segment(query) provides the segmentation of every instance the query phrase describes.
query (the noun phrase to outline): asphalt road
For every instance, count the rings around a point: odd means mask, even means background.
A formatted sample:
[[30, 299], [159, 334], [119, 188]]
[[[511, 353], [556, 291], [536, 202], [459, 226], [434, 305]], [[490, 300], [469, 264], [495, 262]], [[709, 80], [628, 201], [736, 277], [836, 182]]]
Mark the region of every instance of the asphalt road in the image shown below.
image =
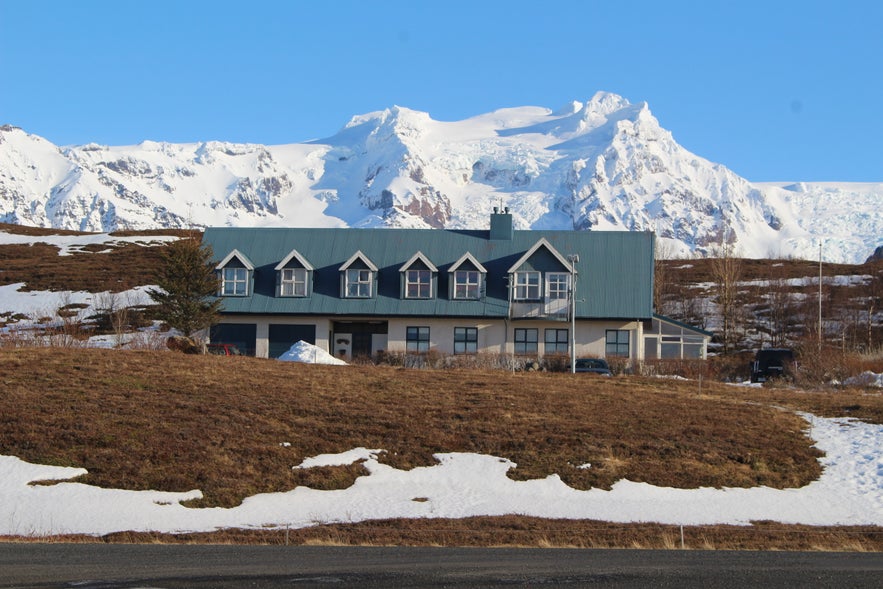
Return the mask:
[[883, 553], [834, 553], [528, 549], [405, 548], [162, 545], [48, 544], [0, 544], [0, 588], [173, 589], [231, 588], [352, 587], [470, 587], [533, 586], [700, 588], [788, 587], [875, 588], [883, 586]]

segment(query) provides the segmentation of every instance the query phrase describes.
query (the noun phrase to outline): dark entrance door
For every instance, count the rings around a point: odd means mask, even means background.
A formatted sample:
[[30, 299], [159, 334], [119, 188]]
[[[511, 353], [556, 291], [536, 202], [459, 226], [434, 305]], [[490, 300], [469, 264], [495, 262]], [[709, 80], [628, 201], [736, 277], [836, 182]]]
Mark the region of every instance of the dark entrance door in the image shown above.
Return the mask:
[[352, 350], [352, 357], [355, 358], [365, 356], [371, 356], [372, 350], [372, 334], [368, 332], [362, 332], [358, 333], [353, 333]]
[[333, 326], [334, 334], [348, 334], [352, 337], [350, 352], [351, 358], [363, 357], [372, 355], [373, 347], [373, 335], [386, 335], [388, 332], [388, 323], [384, 321], [334, 321]]

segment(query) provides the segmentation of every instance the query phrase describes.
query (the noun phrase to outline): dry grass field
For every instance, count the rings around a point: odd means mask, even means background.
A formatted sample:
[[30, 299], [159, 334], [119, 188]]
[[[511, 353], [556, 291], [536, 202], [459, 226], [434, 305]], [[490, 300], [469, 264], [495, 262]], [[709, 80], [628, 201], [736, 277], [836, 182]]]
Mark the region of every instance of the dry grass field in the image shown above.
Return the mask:
[[[255, 493], [288, 490], [299, 484], [325, 489], [346, 487], [364, 471], [360, 465], [291, 471], [305, 457], [363, 447], [387, 449], [381, 461], [402, 469], [432, 464], [435, 452], [476, 452], [509, 458], [519, 465], [509, 475], [524, 480], [557, 473], [574, 488], [607, 487], [620, 478], [682, 488], [766, 485], [779, 488], [805, 485], [819, 476], [818, 454], [793, 410], [857, 417], [879, 423], [883, 420], [883, 399], [878, 392], [862, 389], [808, 392], [782, 387], [750, 389], [706, 382], [634, 377], [601, 378], [567, 374], [466, 370], [420, 370], [371, 366], [321, 366], [239, 357], [191, 356], [170, 352], [48, 348], [0, 348], [0, 453], [39, 463], [83, 467], [90, 471], [81, 482], [108, 487], [178, 491], [200, 488], [206, 497], [194, 506], [230, 506]], [[302, 543], [436, 544], [663, 547], [676, 536], [671, 527], [552, 521], [510, 517], [446, 521], [375, 522], [292, 531], [285, 540]], [[767, 524], [752, 531], [729, 526], [690, 530], [693, 547], [858, 548], [876, 550], [883, 548], [880, 529], [821, 529]], [[280, 532], [229, 532], [178, 537], [145, 534], [109, 536], [110, 541], [282, 542]], [[576, 469], [588, 461], [594, 468]]]

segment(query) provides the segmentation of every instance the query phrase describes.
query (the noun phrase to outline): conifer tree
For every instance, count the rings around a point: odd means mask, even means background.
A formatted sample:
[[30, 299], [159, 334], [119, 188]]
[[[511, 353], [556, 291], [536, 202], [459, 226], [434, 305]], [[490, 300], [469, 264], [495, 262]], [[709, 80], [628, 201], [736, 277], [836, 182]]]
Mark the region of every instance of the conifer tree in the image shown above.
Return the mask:
[[212, 265], [213, 253], [209, 245], [201, 245], [198, 239], [192, 237], [177, 240], [167, 245], [163, 255], [164, 260], [156, 275], [156, 283], [159, 288], [148, 290], [148, 294], [159, 306], [157, 316], [171, 327], [178, 330], [188, 337], [197, 331], [207, 328], [216, 323], [221, 306], [221, 301], [213, 298], [218, 292], [219, 280]]

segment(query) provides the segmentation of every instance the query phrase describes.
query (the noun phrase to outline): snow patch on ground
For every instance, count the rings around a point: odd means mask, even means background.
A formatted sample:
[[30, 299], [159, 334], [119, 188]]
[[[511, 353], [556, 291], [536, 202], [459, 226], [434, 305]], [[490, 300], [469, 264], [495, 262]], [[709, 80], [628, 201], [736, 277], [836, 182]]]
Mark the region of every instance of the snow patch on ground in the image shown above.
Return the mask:
[[843, 384], [847, 385], [856, 386], [883, 387], [883, 374], [878, 374], [870, 371], [866, 371], [859, 375], [846, 379]]
[[316, 346], [301, 340], [291, 346], [291, 348], [280, 356], [278, 360], [284, 361], [317, 364], [342, 365], [347, 365], [346, 362], [335, 357], [326, 351]]
[[393, 518], [460, 518], [473, 516], [516, 514], [538, 517], [694, 525], [730, 524], [745, 525], [761, 520], [813, 525], [883, 525], [883, 426], [844, 418], [822, 418], [804, 414], [817, 447], [824, 452], [822, 477], [805, 487], [779, 490], [766, 487], [677, 489], [621, 480], [610, 489], [576, 490], [565, 485], [558, 476], [516, 482], [505, 475], [516, 464], [502, 457], [462, 453], [436, 454], [438, 464], [404, 471], [377, 462], [380, 450], [355, 449], [341, 454], [319, 456], [301, 462], [301, 468], [362, 461], [368, 473], [347, 489], [324, 491], [300, 486], [289, 491], [251, 496], [234, 508], [188, 508], [180, 503], [202, 496], [198, 489], [182, 492], [133, 491], [101, 488], [74, 482], [33, 486], [32, 481], [69, 479], [86, 473], [83, 469], [33, 465], [11, 456], [0, 456], [0, 534], [34, 536], [77, 533], [99, 535], [120, 531], [149, 531], [175, 533], [210, 531], [226, 528], [308, 527], [319, 524]]
[[94, 293], [83, 291], [24, 291], [25, 283], [17, 283], [0, 286], [0, 314], [7, 313], [22, 314], [33, 320], [37, 316], [54, 317], [58, 309], [70, 305], [84, 305], [82, 309], [77, 309], [79, 318], [84, 318], [94, 314], [104, 305], [114, 302], [117, 306], [134, 307], [154, 304], [147, 291], [157, 286], [141, 286], [117, 293], [104, 292]]
[[168, 242], [178, 240], [180, 237], [170, 236], [152, 236], [148, 237], [142, 236], [115, 236], [105, 233], [99, 234], [65, 235], [50, 235], [38, 236], [17, 234], [0, 231], [0, 245], [25, 244], [45, 243], [59, 248], [59, 254], [64, 256], [83, 252], [82, 247], [98, 244], [105, 245], [109, 249], [122, 243], [137, 243], [143, 246], [158, 246]]
[[333, 454], [325, 454], [305, 459], [301, 464], [293, 467], [293, 469], [303, 469], [327, 466], [338, 466], [349, 465], [359, 461], [376, 460], [380, 454], [384, 453], [384, 450], [376, 449], [368, 449], [361, 447], [344, 452]]

